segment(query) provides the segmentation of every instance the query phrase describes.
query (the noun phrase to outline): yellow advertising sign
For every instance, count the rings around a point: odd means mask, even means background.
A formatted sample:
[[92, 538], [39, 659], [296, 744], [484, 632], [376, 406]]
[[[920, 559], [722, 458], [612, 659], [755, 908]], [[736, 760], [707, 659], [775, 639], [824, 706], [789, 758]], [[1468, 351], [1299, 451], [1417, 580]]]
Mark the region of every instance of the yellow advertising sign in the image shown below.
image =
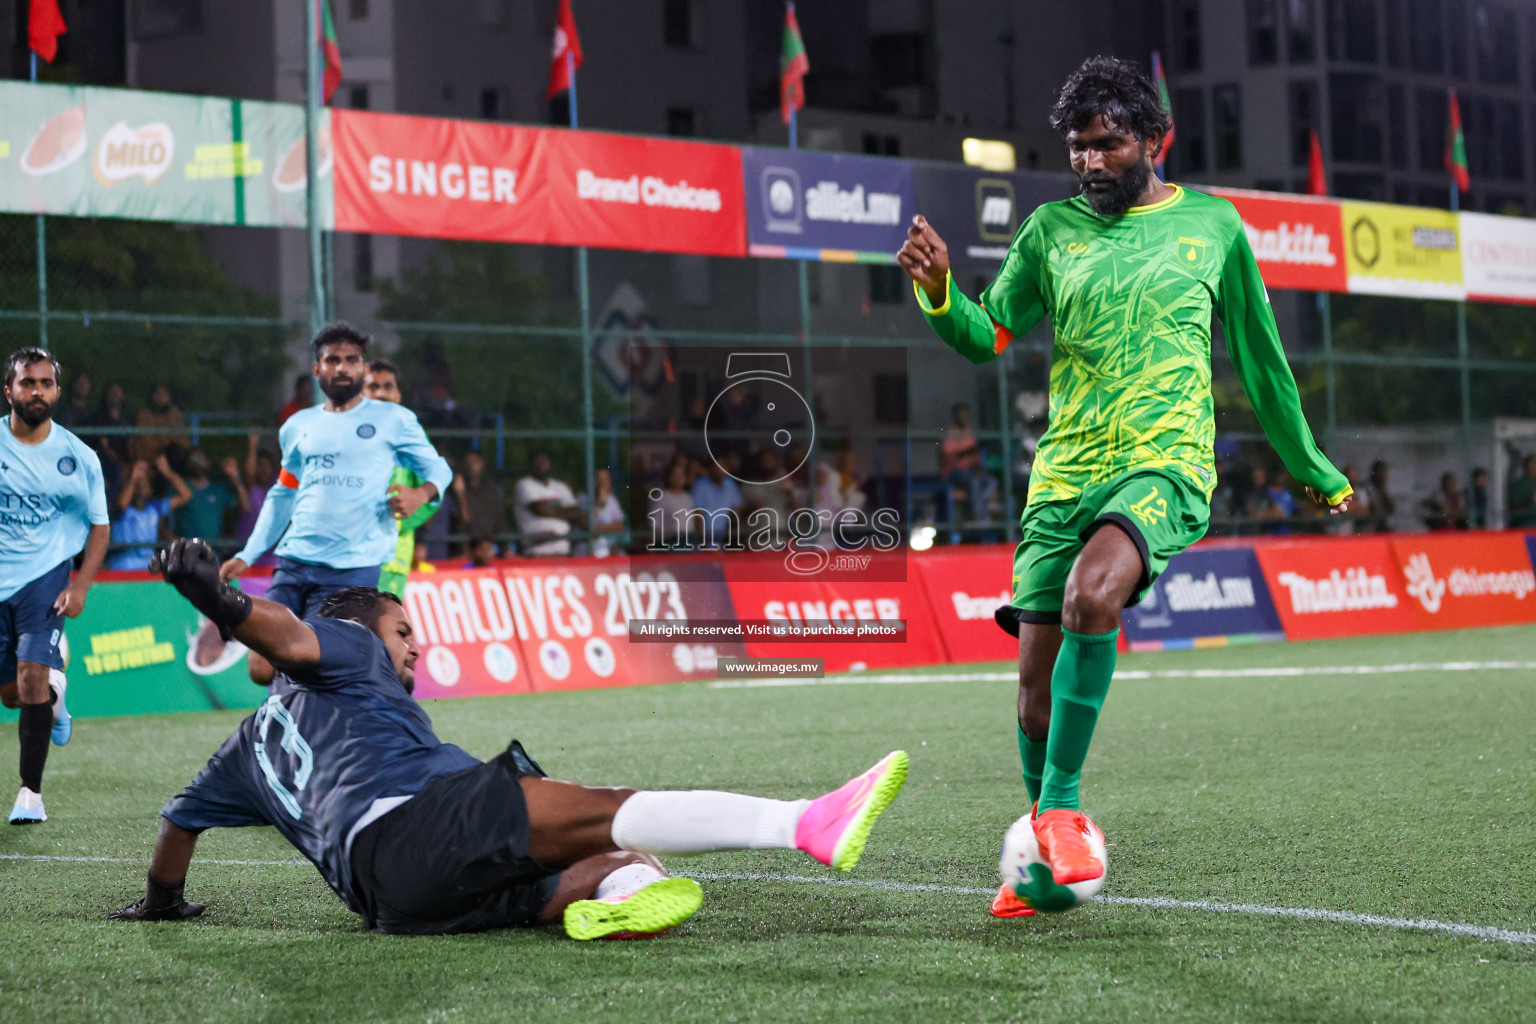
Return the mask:
[[1346, 202], [1342, 205], [1349, 292], [1424, 298], [1461, 299], [1465, 297], [1462, 270], [1460, 228], [1457, 214], [1442, 210], [1371, 203]]
[[169, 642], [157, 642], [153, 626], [146, 625], [95, 634], [90, 637], [91, 653], [85, 656], [84, 661], [89, 676], [172, 662], [175, 658], [174, 646]]

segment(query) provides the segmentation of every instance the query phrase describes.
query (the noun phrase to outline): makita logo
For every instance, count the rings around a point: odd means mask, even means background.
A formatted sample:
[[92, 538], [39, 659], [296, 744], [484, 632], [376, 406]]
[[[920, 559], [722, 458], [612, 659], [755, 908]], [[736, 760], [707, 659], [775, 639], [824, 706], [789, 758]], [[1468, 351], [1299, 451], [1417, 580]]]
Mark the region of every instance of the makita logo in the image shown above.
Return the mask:
[[1208, 572], [1203, 579], [1197, 579], [1188, 573], [1176, 573], [1166, 579], [1163, 589], [1167, 606], [1174, 612], [1189, 612], [1253, 607], [1257, 604], [1252, 580], [1246, 577], [1217, 578], [1214, 572]]
[[1331, 267], [1337, 264], [1337, 257], [1332, 249], [1330, 235], [1316, 231], [1312, 225], [1307, 223], [1281, 224], [1277, 229], [1261, 230], [1244, 220], [1243, 227], [1257, 261]]
[[900, 194], [875, 192], [866, 193], [862, 184], [854, 186], [853, 190], [842, 190], [835, 181], [821, 181], [805, 193], [806, 218], [815, 221], [898, 226], [902, 221], [902, 198]]
[[1447, 579], [1440, 579], [1434, 571], [1426, 552], [1412, 554], [1404, 571], [1408, 581], [1407, 590], [1409, 595], [1418, 599], [1426, 611], [1432, 614], [1439, 613], [1446, 590], [1457, 597], [1510, 595], [1520, 601], [1536, 589], [1536, 573], [1521, 571], [1481, 572], [1474, 568], [1454, 567]]
[[1364, 567], [1355, 567], [1342, 573], [1337, 569], [1332, 570], [1326, 579], [1315, 580], [1290, 571], [1279, 573], [1278, 582], [1289, 590], [1293, 613], [1308, 614], [1390, 608], [1398, 607], [1398, 597], [1389, 587], [1385, 576], [1369, 573]]
[[976, 597], [957, 591], [950, 595], [958, 619], [962, 621], [991, 621], [998, 606], [1008, 604], [1011, 596], [1005, 591], [995, 595]]

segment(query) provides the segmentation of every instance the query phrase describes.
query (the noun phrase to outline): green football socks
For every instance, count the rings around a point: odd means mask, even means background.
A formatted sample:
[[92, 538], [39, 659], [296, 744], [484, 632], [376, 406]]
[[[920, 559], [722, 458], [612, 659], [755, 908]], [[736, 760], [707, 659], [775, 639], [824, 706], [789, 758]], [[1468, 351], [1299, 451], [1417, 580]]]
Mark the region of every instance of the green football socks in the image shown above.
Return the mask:
[[1063, 642], [1053, 670], [1051, 684], [1051, 719], [1038, 804], [1039, 814], [1057, 808], [1078, 809], [1081, 771], [1099, 715], [1111, 683], [1116, 662], [1118, 629], [1102, 635], [1082, 635], [1063, 629]]
[[1036, 741], [1029, 739], [1020, 725], [1018, 731], [1018, 742], [1023, 771], [1023, 777], [1031, 804], [1040, 798], [1043, 772], [1046, 760], [1047, 740]]

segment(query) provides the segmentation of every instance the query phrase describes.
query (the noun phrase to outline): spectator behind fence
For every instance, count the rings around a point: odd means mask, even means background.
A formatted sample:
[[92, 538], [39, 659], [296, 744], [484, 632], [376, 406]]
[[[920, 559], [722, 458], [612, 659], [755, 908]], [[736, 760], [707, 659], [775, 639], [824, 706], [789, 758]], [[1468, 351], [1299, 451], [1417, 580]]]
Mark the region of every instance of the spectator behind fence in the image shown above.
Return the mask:
[[217, 549], [217, 541], [227, 535], [226, 514], [233, 508], [242, 513], [249, 509], [249, 499], [235, 458], [226, 458], [221, 467], [224, 480], [212, 479], [210, 459], [201, 448], [195, 448], [188, 455], [186, 483], [192, 496], [176, 513], [175, 520], [178, 536], [190, 538], [201, 538]]
[[[248, 436], [248, 445], [243, 467], [243, 481], [248, 500], [237, 521], [234, 532], [234, 538], [238, 545], [243, 546], [252, 532], [267, 494], [278, 478], [277, 457], [269, 450], [260, 447], [260, 435], [251, 432]], [[269, 551], [252, 564], [263, 566], [276, 566], [276, 555]]]
[[459, 548], [472, 556], [472, 550], [479, 541], [491, 541], [494, 549], [495, 538], [507, 532], [507, 524], [504, 494], [499, 484], [486, 473], [486, 461], [478, 451], [469, 451], [462, 460], [462, 471], [456, 475], [450, 490], [452, 501], [451, 513], [453, 533], [468, 535], [468, 541]]
[[1377, 460], [1372, 464], [1365, 492], [1367, 496], [1370, 513], [1368, 529], [1378, 532], [1388, 532], [1391, 528], [1391, 520], [1395, 513], [1395, 503], [1388, 490], [1388, 464], [1382, 460]]
[[1470, 529], [1487, 529], [1489, 525], [1489, 473], [1484, 467], [1475, 467], [1472, 473], [1471, 482], [1467, 492], [1466, 501], [1468, 524]]
[[594, 475], [593, 532], [591, 548], [594, 557], [604, 557], [623, 553], [621, 536], [625, 528], [625, 514], [614, 493], [610, 470], [606, 468], [597, 468]]
[[314, 383], [312, 375], [306, 372], [298, 375], [295, 379], [292, 393], [289, 400], [280, 410], [278, 414], [278, 425], [280, 426], [290, 417], [301, 410], [311, 407], [314, 403]]
[[93, 387], [91, 379], [88, 374], [82, 372], [76, 375], [71, 385], [69, 398], [58, 405], [53, 418], [55, 422], [67, 427], [78, 434], [78, 428], [88, 423], [94, 412], [93, 403]]
[[666, 469], [663, 488], [654, 490], [649, 495], [647, 534], [645, 546], [651, 549], [679, 548], [688, 546], [688, 515], [694, 507], [688, 479], [689, 473], [687, 456], [680, 451]]
[[530, 473], [517, 481], [514, 490], [514, 513], [520, 537], [521, 552], [526, 556], [540, 557], [569, 555], [571, 550], [569, 535], [572, 525], [583, 523], [583, 514], [570, 487], [562, 481], [552, 478], [552, 461], [547, 452], [538, 451], [532, 456]]
[[761, 511], [768, 513], [766, 525], [774, 548], [781, 546], [786, 538], [788, 519], [796, 507], [792, 483], [784, 473], [783, 465], [776, 452], [770, 448], [765, 448], [754, 457], [754, 472], [750, 475], [753, 481], [771, 481], [746, 483], [740, 488], [745, 505], [747, 529], [749, 536], [759, 536], [764, 530], [752, 519], [753, 513]]
[[156, 467], [164, 479], [170, 483], [175, 493], [169, 497], [155, 498], [149, 463], [142, 460], [135, 461], [113, 502], [114, 519], [111, 528], [111, 542], [114, 547], [128, 546], [111, 554], [106, 567], [115, 570], [145, 570], [158, 543], [171, 539], [170, 518], [172, 512], [182, 507], [193, 496], [185, 482], [170, 466], [167, 459], [162, 455], [156, 458]]
[[720, 452], [718, 458], [711, 458], [705, 463], [704, 472], [693, 484], [691, 497], [695, 511], [703, 514], [700, 542], [711, 547], [729, 541], [730, 525], [743, 506], [744, 501], [733, 475], [739, 465], [740, 455], [738, 450], [729, 448]]
[[[173, 404], [170, 390], [165, 384], [157, 384], [151, 391], [148, 405], [140, 409], [136, 418], [136, 427], [150, 432], [133, 435], [130, 444], [130, 451], [137, 460], [152, 461], [159, 455], [173, 449], [183, 450], [191, 448], [190, 441], [186, 433], [172, 432], [186, 427], [186, 420], [180, 409]], [[156, 430], [168, 431], [163, 433], [152, 432]]]
[[[997, 489], [997, 482], [982, 471], [979, 444], [972, 430], [969, 408], [961, 403], [952, 407], [952, 422], [945, 430], [940, 449], [940, 476], [951, 489], [962, 490], [967, 494], [971, 520], [982, 521], [988, 519], [991, 499]], [[955, 521], [959, 518], [951, 511], [950, 520]]]
[[1513, 529], [1521, 529], [1536, 526], [1536, 456], [1527, 456], [1523, 461], [1522, 472], [1510, 481], [1507, 490], [1507, 504], [1508, 510], [1507, 525]]
[[1431, 530], [1438, 531], [1467, 529], [1467, 514], [1465, 496], [1457, 485], [1454, 473], [1448, 472], [1442, 474], [1439, 491], [1425, 500], [1425, 525]]
[[[122, 484], [132, 462], [128, 436], [123, 434], [92, 434], [86, 439], [95, 447], [100, 457], [108, 494], [115, 494]], [[88, 426], [117, 428], [131, 426], [125, 403], [125, 393], [121, 384], [113, 383], [105, 389], [100, 405], [87, 421]]]

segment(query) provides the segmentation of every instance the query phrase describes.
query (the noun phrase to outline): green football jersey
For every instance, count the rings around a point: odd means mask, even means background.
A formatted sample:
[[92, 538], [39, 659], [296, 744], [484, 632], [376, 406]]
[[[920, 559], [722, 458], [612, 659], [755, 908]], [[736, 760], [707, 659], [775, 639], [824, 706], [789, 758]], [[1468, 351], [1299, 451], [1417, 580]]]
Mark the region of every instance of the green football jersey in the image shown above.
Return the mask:
[[1020, 228], [997, 276], [976, 305], [959, 292], [951, 278], [947, 301], [935, 310], [917, 287], [918, 302], [938, 336], [975, 363], [989, 359], [1048, 315], [1054, 330], [1049, 426], [1037, 449], [1028, 500], [1075, 499], [1085, 487], [1139, 469], [1161, 468], [1185, 474], [1209, 496], [1216, 487], [1210, 332], [1213, 312], [1223, 326], [1235, 370], [1269, 439], [1294, 477], [1338, 503], [1351, 492], [1346, 479], [1320, 452], [1303, 417], [1294, 378], [1286, 362], [1268, 297], [1238, 214], [1230, 201], [1174, 186], [1169, 199], [1115, 216], [1097, 215], [1082, 196], [1038, 207]]

